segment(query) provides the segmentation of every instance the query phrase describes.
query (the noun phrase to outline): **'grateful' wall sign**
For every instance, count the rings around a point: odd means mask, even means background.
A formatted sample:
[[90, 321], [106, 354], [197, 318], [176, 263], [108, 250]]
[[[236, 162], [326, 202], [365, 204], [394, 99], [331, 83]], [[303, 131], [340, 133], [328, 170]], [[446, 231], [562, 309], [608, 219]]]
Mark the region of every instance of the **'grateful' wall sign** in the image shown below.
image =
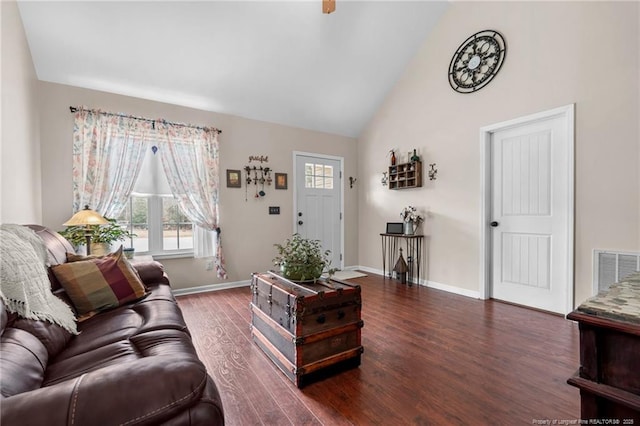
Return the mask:
[[259, 156], [255, 155], [257, 156], [251, 155], [253, 156], [249, 156], [249, 162], [255, 161], [257, 162], [259, 161], [260, 163], [267, 162], [268, 162], [268, 156], [261, 155]]

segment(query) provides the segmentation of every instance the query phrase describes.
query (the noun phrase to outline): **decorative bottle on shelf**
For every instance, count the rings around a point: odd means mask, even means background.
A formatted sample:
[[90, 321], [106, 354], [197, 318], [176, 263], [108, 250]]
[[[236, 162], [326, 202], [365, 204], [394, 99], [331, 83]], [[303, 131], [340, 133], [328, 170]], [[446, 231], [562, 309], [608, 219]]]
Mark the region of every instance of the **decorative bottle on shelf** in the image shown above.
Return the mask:
[[396, 158], [395, 153], [392, 149], [391, 152], [391, 164], [392, 166], [396, 165]]
[[412, 162], [416, 162], [420, 160], [420, 159], [416, 152], [416, 149], [413, 150], [413, 155], [410, 160]]

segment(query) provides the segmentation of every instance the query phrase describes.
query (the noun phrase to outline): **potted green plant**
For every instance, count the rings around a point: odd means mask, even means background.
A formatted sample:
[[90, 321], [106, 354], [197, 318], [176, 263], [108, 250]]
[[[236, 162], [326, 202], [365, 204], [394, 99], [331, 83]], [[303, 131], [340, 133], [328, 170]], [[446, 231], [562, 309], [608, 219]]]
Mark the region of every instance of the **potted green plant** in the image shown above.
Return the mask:
[[[284, 277], [294, 281], [309, 281], [318, 279], [331, 263], [329, 250], [323, 251], [319, 240], [313, 240], [305, 238], [296, 233], [282, 244], [274, 244], [279, 254], [273, 260], [275, 266], [279, 266]], [[336, 270], [327, 270], [331, 274]]]
[[[105, 225], [95, 226], [91, 227], [91, 253], [97, 255], [107, 254], [110, 250], [112, 244], [118, 241], [122, 241], [137, 236], [130, 232], [124, 227], [117, 223], [116, 219], [105, 218], [109, 223]], [[86, 244], [86, 228], [82, 226], [71, 226], [59, 232], [65, 238], [75, 247], [81, 246]]]

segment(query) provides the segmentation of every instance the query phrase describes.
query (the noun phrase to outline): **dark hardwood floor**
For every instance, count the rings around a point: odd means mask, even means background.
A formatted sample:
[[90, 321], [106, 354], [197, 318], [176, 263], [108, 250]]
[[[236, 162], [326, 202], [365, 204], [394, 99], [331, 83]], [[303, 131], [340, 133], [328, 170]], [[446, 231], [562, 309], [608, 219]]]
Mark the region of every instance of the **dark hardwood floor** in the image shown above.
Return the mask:
[[249, 287], [178, 297], [199, 354], [221, 392], [227, 425], [339, 425], [343, 424], [418, 425], [495, 425], [532, 424], [535, 419], [578, 419], [580, 411], [578, 390], [565, 383], [579, 365], [579, 339], [577, 325], [561, 317], [493, 301], [481, 301], [423, 287], [409, 287], [376, 275], [350, 280], [362, 286], [364, 328], [361, 333], [364, 351], [361, 366], [298, 389], [280, 372], [252, 341], [250, 336]]

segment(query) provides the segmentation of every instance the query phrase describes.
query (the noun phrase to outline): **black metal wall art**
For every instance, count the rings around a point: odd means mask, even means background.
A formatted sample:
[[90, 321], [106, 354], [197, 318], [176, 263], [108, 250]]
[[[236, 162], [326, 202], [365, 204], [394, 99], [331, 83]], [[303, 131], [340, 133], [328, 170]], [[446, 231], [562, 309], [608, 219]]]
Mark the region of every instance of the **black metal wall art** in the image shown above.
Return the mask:
[[486, 86], [497, 74], [503, 64], [506, 54], [506, 43], [502, 35], [494, 30], [486, 30], [475, 33], [465, 40], [455, 52], [450, 63], [448, 75], [449, 83], [454, 90], [461, 93], [472, 93]]

